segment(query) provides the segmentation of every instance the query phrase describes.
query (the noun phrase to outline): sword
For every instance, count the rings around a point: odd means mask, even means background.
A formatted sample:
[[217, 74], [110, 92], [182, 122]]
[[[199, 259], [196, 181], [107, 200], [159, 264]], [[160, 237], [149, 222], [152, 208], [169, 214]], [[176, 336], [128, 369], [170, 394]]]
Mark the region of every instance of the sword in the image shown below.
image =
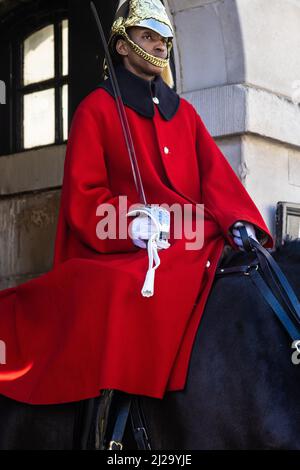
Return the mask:
[[[154, 292], [154, 281], [155, 271], [161, 263], [157, 251], [157, 242], [162, 249], [167, 249], [170, 245], [167, 240], [170, 233], [170, 212], [158, 205], [152, 205], [147, 203], [142, 180], [136, 155], [134, 144], [121, 93], [117, 79], [114, 66], [111, 57], [100, 19], [93, 0], [90, 4], [101, 38], [104, 49], [114, 94], [117, 106], [118, 113], [122, 127], [130, 160], [135, 185], [142, 205], [141, 209], [137, 209], [128, 213], [127, 216], [146, 215], [153, 221], [157, 231], [147, 242], [147, 246], [149, 261], [149, 267], [146, 276], [145, 282], [141, 292], [143, 296], [148, 297], [152, 296]], [[152, 266], [155, 261], [155, 267]]]
[[121, 94], [114, 67], [109, 50], [100, 19], [97, 10], [93, 1], [91, 1], [90, 4], [101, 38], [102, 42], [104, 48], [114, 94], [115, 96], [118, 112], [122, 127], [131, 164], [135, 184], [140, 200], [143, 205], [147, 206], [147, 203], [142, 180], [140, 173], [137, 159], [133, 140], [124, 105]]

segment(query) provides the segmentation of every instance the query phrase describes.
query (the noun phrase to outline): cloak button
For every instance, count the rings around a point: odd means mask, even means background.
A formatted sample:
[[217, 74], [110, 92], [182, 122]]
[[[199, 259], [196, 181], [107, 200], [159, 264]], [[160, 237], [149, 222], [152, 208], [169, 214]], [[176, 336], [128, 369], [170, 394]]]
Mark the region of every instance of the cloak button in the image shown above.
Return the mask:
[[168, 147], [164, 147], [164, 152], [165, 154], [169, 154], [169, 148]]
[[208, 260], [206, 264], [206, 267], [209, 268], [211, 264], [209, 260]]
[[158, 98], [157, 97], [153, 97], [153, 102], [158, 105], [160, 102]]

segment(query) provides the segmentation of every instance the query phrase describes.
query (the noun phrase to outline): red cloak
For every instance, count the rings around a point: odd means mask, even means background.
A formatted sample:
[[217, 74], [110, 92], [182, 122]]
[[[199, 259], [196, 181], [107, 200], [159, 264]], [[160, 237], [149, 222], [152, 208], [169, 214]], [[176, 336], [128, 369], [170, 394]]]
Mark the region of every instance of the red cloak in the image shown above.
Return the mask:
[[[126, 110], [132, 131], [148, 203], [189, 204], [203, 203], [205, 207], [204, 247], [197, 250], [186, 250], [184, 238], [180, 240], [171, 239], [171, 248], [160, 252], [161, 265], [156, 272], [155, 295], [149, 298], [142, 297], [141, 291], [148, 265], [147, 252], [134, 246], [130, 238], [126, 240], [97, 238], [95, 228], [100, 219], [95, 212], [100, 203], [112, 203], [118, 210], [118, 195], [127, 195], [129, 204], [139, 202], [133, 181], [130, 164], [114, 100], [105, 89], [97, 89], [82, 101], [73, 118], [67, 149], [53, 269], [48, 273], [14, 288], [0, 292], [0, 339], [6, 343], [6, 365], [0, 365], [0, 393], [16, 400], [34, 404], [44, 404], [70, 402], [98, 396], [101, 389], [117, 389], [131, 393], [162, 398], [166, 391], [182, 390], [185, 385], [189, 360], [195, 336], [214, 277], [216, 267], [226, 241], [235, 248], [229, 229], [238, 220], [249, 221], [268, 236], [266, 247], [273, 247], [273, 240], [256, 206], [210, 135], [192, 105], [182, 98], [173, 119], [165, 120], [155, 106], [154, 119], [148, 119], [126, 106]], [[22, 371], [26, 366], [22, 376], [3, 380], [3, 373]], [[194, 306], [199, 295], [199, 302]]]

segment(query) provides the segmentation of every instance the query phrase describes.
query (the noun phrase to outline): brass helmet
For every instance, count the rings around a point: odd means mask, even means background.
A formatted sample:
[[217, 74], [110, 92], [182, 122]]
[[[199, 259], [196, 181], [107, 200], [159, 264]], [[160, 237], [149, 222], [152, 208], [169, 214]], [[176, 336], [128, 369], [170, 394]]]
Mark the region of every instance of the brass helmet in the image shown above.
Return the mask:
[[[170, 53], [172, 46], [172, 40], [174, 36], [173, 28], [164, 6], [160, 0], [120, 0], [110, 34], [109, 45], [111, 51], [115, 56], [115, 47], [117, 39], [121, 36], [126, 40], [134, 52], [150, 63], [163, 69], [162, 76], [164, 80], [170, 87], [174, 86], [172, 74], [169, 63], [170, 59]], [[148, 53], [133, 41], [127, 34], [127, 29], [134, 26], [143, 27], [153, 30], [163, 37], [168, 39], [168, 59], [162, 59], [154, 56]], [[105, 73], [107, 76], [107, 68], [105, 64]]]

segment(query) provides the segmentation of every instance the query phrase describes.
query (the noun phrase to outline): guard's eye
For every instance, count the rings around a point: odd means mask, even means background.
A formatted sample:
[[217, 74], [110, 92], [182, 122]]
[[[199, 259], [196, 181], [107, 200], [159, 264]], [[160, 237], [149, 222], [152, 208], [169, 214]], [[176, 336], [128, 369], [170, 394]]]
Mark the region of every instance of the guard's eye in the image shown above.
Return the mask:
[[145, 36], [144, 34], [144, 38], [151, 38], [151, 35], [150, 34], [146, 34]]

